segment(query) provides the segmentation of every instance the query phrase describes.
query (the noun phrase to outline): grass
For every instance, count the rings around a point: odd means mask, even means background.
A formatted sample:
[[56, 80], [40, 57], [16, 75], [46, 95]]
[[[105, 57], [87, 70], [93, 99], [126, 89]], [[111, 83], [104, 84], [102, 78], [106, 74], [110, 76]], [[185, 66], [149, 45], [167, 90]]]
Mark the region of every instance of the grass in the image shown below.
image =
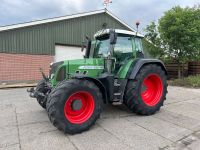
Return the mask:
[[171, 80], [168, 81], [168, 84], [174, 86], [189, 87], [196, 88], [200, 88], [200, 75], [195, 75], [197, 76], [189, 76], [184, 78]]

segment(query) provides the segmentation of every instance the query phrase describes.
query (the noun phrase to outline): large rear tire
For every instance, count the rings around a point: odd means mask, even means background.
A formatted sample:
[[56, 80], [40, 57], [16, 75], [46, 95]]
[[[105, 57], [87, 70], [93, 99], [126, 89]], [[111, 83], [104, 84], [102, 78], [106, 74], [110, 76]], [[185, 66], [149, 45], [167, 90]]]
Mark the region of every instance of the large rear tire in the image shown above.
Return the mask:
[[159, 65], [154, 64], [150, 64], [141, 68], [141, 69], [134, 80], [130, 80], [127, 85], [124, 100], [125, 105], [132, 111], [142, 115], [151, 115], [155, 113], [156, 111], [160, 110], [160, 107], [163, 106], [164, 100], [166, 99], [167, 87], [167, 78], [165, 72]]
[[103, 102], [102, 97], [102, 95], [99, 89], [94, 83], [87, 80], [75, 79], [70, 79], [72, 80], [68, 80], [64, 81], [54, 88], [50, 94], [49, 94], [47, 102], [47, 110], [49, 118], [53, 125], [58, 128], [58, 129], [70, 134], [80, 133], [89, 129], [96, 121], [100, 116], [101, 111]]
[[[39, 81], [36, 87], [36, 91], [38, 91], [44, 94], [46, 94], [48, 91], [47, 87], [46, 89], [46, 84], [44, 79], [43, 79]], [[37, 100], [41, 107], [44, 107], [42, 108], [46, 109], [46, 101], [47, 101], [46, 97], [39, 96], [38, 95]]]

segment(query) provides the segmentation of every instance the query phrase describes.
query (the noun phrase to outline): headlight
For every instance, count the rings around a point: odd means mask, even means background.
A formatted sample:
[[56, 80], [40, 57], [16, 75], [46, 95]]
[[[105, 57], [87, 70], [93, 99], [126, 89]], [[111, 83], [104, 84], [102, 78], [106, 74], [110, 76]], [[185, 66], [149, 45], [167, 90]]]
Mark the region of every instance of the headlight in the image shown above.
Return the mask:
[[62, 66], [58, 71], [56, 78], [57, 81], [64, 81], [62, 80], [66, 79], [66, 66]]
[[61, 62], [51, 63], [50, 66], [50, 75], [52, 74], [56, 74], [55, 73], [58, 67], [64, 63], [63, 61], [59, 61]]

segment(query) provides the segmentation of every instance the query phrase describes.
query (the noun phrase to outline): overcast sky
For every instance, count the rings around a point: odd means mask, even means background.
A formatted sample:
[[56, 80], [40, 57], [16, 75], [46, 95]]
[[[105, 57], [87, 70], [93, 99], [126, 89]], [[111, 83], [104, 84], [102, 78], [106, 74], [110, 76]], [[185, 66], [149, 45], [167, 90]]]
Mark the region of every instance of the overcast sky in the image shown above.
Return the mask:
[[[19, 23], [41, 19], [42, 19], [67, 15], [94, 10], [104, 9], [103, 0], [0, 0], [0, 26], [4, 26], [6, 25]], [[157, 20], [162, 16], [165, 11], [177, 5], [184, 7], [188, 6], [192, 6], [200, 4], [200, 0], [112, 0], [112, 4], [108, 8], [111, 12], [127, 23], [131, 26], [134, 27], [137, 20], [141, 21], [141, 25], [140, 29], [144, 28], [150, 21]]]

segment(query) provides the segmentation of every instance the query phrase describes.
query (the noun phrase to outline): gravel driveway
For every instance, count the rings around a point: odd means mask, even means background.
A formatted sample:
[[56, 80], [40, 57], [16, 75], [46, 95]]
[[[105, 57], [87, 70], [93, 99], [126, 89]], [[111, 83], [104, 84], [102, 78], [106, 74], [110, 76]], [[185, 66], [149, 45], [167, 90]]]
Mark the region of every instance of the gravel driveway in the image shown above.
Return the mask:
[[0, 90], [0, 150], [41, 150], [45, 149], [52, 150], [111, 150], [141, 150], [172, 149], [192, 149], [200, 150], [200, 89], [191, 89], [176, 87], [169, 87], [168, 91], [167, 99], [164, 106], [159, 112], [152, 116], [139, 116], [128, 111], [125, 106], [115, 106], [109, 105], [105, 106], [104, 112], [102, 113], [101, 117], [89, 131], [74, 135], [66, 135], [59, 131], [50, 123], [45, 110], [41, 108], [35, 99], [29, 98], [25, 88]]

